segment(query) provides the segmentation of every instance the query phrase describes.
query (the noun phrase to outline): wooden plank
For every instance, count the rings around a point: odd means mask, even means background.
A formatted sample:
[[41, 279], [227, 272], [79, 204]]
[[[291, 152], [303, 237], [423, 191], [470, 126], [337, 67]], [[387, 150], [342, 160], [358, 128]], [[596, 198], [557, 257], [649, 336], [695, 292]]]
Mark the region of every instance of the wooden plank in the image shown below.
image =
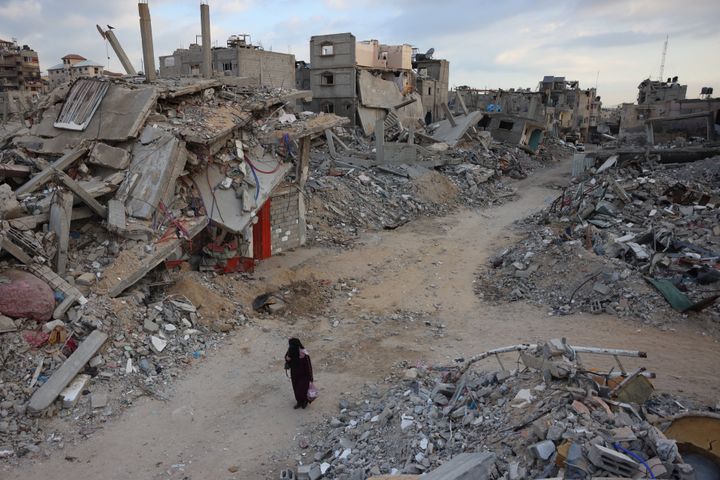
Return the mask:
[[56, 171], [62, 172], [74, 162], [85, 155], [88, 151], [88, 148], [84, 147], [78, 147], [57, 160], [51, 165], [33, 177], [15, 191], [17, 198], [24, 194], [29, 193], [40, 187], [50, 179]]
[[30, 256], [26, 254], [23, 250], [6, 237], [0, 239], [0, 246], [18, 260], [25, 264], [31, 264], [33, 260]]
[[311, 141], [310, 137], [304, 137], [301, 141], [301, 147], [299, 163], [299, 173], [298, 182], [301, 189], [303, 189], [306, 183], [309, 176], [310, 152], [310, 147]]
[[95, 329], [79, 346], [75, 351], [45, 383], [33, 394], [28, 405], [29, 412], [38, 413], [45, 409], [52, 404], [60, 393], [75, 377], [84, 367], [87, 362], [94, 356], [108, 338], [107, 334]]
[[107, 208], [103, 206], [74, 180], [62, 171], [56, 170], [56, 174], [62, 182], [92, 210], [97, 214], [103, 218], [107, 218]]
[[22, 177], [29, 176], [31, 172], [31, 167], [24, 165], [20, 165], [0, 164], [0, 177]]
[[[20, 230], [33, 230], [38, 227], [38, 225], [49, 222], [50, 216], [49, 212], [45, 212], [40, 214], [16, 218], [14, 219], [8, 220], [11, 226]], [[74, 208], [72, 214], [72, 220], [79, 220], [92, 217], [93, 213], [86, 207]]]
[[55, 260], [55, 270], [59, 275], [63, 275], [66, 270], [69, 242], [69, 238], [72, 210], [74, 198], [72, 192], [58, 190], [55, 194], [50, 211], [50, 215], [49, 229], [54, 232], [57, 244], [57, 250]]
[[446, 114], [446, 118], [452, 127], [456, 127], [457, 123], [453, 117], [452, 113], [449, 109], [448, 105], [446, 103], [442, 103], [442, 107], [445, 114]]
[[330, 155], [333, 159], [336, 158], [337, 154], [332, 134], [332, 132], [328, 129], [329, 130], [325, 130], [325, 134], [326, 140], [329, 150]]

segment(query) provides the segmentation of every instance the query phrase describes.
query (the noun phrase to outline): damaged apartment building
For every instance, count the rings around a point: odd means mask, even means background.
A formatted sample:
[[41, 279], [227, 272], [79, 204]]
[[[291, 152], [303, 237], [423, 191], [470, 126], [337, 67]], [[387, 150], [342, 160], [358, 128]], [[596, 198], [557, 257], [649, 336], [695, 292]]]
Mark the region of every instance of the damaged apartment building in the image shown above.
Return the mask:
[[637, 103], [625, 103], [621, 105], [619, 136], [620, 141], [647, 143], [651, 145], [663, 142], [673, 141], [678, 138], [689, 140], [694, 137], [706, 140], [715, 140], [720, 134], [720, 98], [712, 97], [713, 88], [707, 87], [703, 88], [699, 99], [686, 99], [687, 85], [680, 84], [677, 75], [664, 81], [645, 79], [638, 86]]
[[313, 100], [309, 108], [315, 111], [335, 114], [349, 118], [354, 125], [359, 123], [366, 135], [372, 134], [377, 120], [394, 115], [401, 119], [423, 119], [426, 124], [445, 118], [449, 78], [449, 61], [432, 58], [432, 51], [420, 55], [409, 45], [385, 45], [376, 40], [359, 41], [350, 33], [313, 36], [310, 41], [310, 65], [299, 63], [296, 70], [296, 85], [308, 85], [313, 93]]
[[[211, 75], [219, 75], [252, 78], [259, 84], [274, 87], [292, 89], [295, 85], [295, 55], [267, 51], [258, 45], [253, 45], [250, 34], [231, 35], [227, 40], [225, 47], [211, 47]], [[193, 43], [188, 48], [175, 50], [172, 55], [159, 56], [160, 63], [159, 74], [160, 78], [202, 77], [203, 50], [201, 45]]]
[[589, 141], [596, 132], [599, 124], [602, 104], [595, 88], [582, 89], [577, 80], [568, 80], [564, 77], [544, 76], [537, 88], [543, 95], [546, 112], [546, 128], [553, 136], [563, 138], [572, 141]]
[[451, 93], [450, 103], [451, 108], [456, 111], [461, 110], [463, 106], [469, 110], [482, 112], [482, 117], [477, 127], [491, 133], [492, 137], [496, 140], [515, 145], [531, 153], [537, 153], [545, 133], [545, 106], [543, 102], [543, 95], [539, 92], [534, 92], [529, 89], [474, 89], [468, 86], [459, 87]]

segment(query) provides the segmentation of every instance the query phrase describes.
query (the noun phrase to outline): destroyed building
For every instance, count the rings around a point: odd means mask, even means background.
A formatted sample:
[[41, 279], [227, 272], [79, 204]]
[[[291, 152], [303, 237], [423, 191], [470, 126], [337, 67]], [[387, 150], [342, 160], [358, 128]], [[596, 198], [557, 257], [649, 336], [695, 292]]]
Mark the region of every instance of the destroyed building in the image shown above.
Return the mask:
[[96, 77], [104, 75], [104, 66], [95, 61], [89, 60], [82, 56], [77, 54], [69, 54], [62, 57], [62, 63], [52, 66], [47, 69], [48, 73], [49, 88], [52, 89], [63, 83], [69, 82], [81, 77]]
[[539, 83], [538, 90], [543, 93], [546, 110], [546, 127], [554, 136], [574, 140], [578, 138], [585, 141], [589, 140], [591, 133], [595, 133], [599, 122], [602, 105], [595, 88], [581, 89], [578, 80], [566, 80], [565, 77], [545, 76]]
[[376, 40], [357, 41], [351, 32], [327, 35], [313, 36], [310, 41], [310, 86], [313, 93], [313, 101], [310, 107], [313, 111], [332, 113], [349, 118], [353, 124], [360, 123], [366, 136], [373, 133], [375, 122], [390, 113], [406, 119], [419, 119], [436, 121], [443, 118], [447, 100], [447, 87], [449, 79], [449, 62], [433, 59], [427, 54], [415, 57], [414, 64], [412, 47], [408, 45], [385, 45]]
[[644, 80], [639, 84], [637, 101], [638, 105], [646, 105], [660, 103], [673, 100], [685, 100], [687, 91], [687, 85], [681, 85], [678, 81], [678, 77], [676, 76], [663, 81], [652, 80], [649, 78]]
[[447, 105], [449, 92], [449, 61], [442, 59], [436, 59], [432, 58], [431, 50], [423, 54], [415, 52], [413, 56], [413, 60], [412, 64], [417, 74], [416, 81], [416, 89], [420, 94], [422, 98], [422, 104], [425, 110], [425, 115], [424, 119], [426, 124], [430, 124], [438, 120], [445, 118], [445, 111], [442, 105]]
[[686, 85], [680, 85], [675, 77], [666, 82], [644, 80], [638, 87], [638, 104], [622, 103], [620, 111], [619, 140], [626, 142], [638, 142], [652, 145], [680, 138], [687, 140], [698, 138], [710, 141], [715, 139], [720, 133], [720, 98], [713, 98], [709, 95], [696, 99], [685, 99]]
[[25, 44], [21, 46], [15, 41], [9, 41], [0, 39], [0, 92], [11, 91], [20, 91], [41, 92], [43, 89], [39, 64], [38, 53]]
[[[253, 78], [258, 84], [272, 87], [285, 88], [293, 88], [295, 84], [295, 59], [294, 55], [268, 51], [252, 43], [250, 35], [231, 35], [227, 40], [225, 47], [215, 47], [211, 49], [212, 75], [220, 75]], [[187, 49], [176, 49], [172, 55], [160, 56], [159, 76], [163, 78], [198, 77], [202, 75], [203, 52], [201, 45], [193, 43]]]

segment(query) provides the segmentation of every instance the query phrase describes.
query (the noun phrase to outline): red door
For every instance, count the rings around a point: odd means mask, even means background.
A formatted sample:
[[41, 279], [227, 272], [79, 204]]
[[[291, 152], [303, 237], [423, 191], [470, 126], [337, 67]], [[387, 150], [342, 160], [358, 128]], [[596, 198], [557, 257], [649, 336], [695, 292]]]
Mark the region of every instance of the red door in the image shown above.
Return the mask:
[[257, 215], [258, 219], [257, 223], [253, 225], [253, 258], [259, 260], [265, 259], [271, 257], [271, 222], [270, 213], [271, 199], [268, 198], [264, 205], [257, 211]]

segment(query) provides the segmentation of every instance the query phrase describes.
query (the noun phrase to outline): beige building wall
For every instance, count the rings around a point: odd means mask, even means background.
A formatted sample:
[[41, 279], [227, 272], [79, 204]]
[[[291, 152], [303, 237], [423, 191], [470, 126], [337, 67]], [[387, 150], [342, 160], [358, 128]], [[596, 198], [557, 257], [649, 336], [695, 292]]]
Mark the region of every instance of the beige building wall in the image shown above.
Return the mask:
[[408, 70], [412, 68], [412, 46], [405, 44], [401, 45], [380, 45], [380, 57], [386, 59], [387, 68], [394, 69], [404, 69]]
[[275, 87], [294, 88], [295, 82], [295, 56], [281, 53], [252, 49], [238, 48], [238, 70], [241, 76], [253, 78], [257, 79], [259, 84]]
[[358, 66], [371, 67], [385, 67], [385, 62], [379, 62], [379, 43], [376, 39], [367, 41], [357, 42], [355, 46], [356, 51], [355, 58]]

